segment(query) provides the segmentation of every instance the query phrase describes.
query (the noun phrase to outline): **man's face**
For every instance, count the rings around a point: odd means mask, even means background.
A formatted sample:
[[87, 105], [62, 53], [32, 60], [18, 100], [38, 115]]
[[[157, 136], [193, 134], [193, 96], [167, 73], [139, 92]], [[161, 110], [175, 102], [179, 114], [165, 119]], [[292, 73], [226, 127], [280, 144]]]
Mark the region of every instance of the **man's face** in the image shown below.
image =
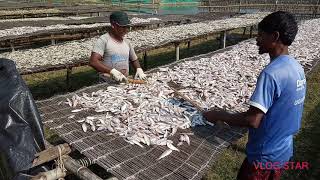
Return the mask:
[[260, 30], [258, 30], [258, 35], [256, 39], [257, 43], [257, 45], [259, 48], [259, 54], [262, 54], [271, 52], [271, 51], [275, 45], [275, 44], [277, 37], [275, 40], [275, 35], [264, 32]]
[[113, 30], [118, 36], [123, 37], [127, 34], [129, 27], [127, 26], [121, 26], [117, 23], [112, 23]]

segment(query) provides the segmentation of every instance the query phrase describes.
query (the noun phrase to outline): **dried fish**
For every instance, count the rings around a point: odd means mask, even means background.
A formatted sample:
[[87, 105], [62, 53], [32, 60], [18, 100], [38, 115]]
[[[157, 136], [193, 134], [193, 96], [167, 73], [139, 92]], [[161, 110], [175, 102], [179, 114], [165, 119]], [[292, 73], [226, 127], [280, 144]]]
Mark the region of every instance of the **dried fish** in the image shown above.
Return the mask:
[[53, 8], [49, 8], [51, 9], [33, 9], [27, 10], [23, 9], [19, 10], [2, 10], [0, 11], [0, 15], [5, 15], [22, 14], [32, 14], [49, 13], [56, 13], [61, 12], [61, 10]]
[[83, 123], [82, 126], [82, 130], [85, 132], [87, 132], [87, 127], [86, 123]]
[[[153, 30], [142, 30], [129, 32], [126, 37], [135, 48], [148, 47], [153, 47], [167, 42], [174, 41], [193, 36], [203, 35], [217, 31], [221, 29], [227, 29], [245, 26], [258, 23], [260, 19], [229, 18], [229, 19], [204, 22], [173, 26], [155, 29]], [[2, 57], [15, 60], [18, 68], [21, 69], [25, 69], [48, 65], [67, 64], [89, 56], [91, 52], [93, 44], [96, 42], [98, 37], [95, 37], [90, 39], [79, 40], [57, 45], [45, 47], [26, 50], [18, 50], [13, 52], [0, 54], [0, 57]], [[69, 28], [71, 26], [62, 25], [56, 25], [49, 27], [44, 27], [48, 29]], [[34, 27], [27, 27], [18, 31], [22, 33], [27, 32]], [[89, 26], [105, 26], [105, 24], [98, 23], [94, 25], [86, 25]], [[84, 25], [79, 26], [73, 25], [72, 28], [83, 28]], [[5, 31], [0, 34], [5, 35]], [[16, 29], [12, 30], [16, 32]]]
[[162, 154], [160, 156], [157, 160], [159, 160], [167, 156], [172, 153], [172, 149], [169, 149], [167, 150]]
[[73, 113], [74, 113], [82, 111], [84, 109], [76, 109], [74, 110], [70, 111]]
[[173, 145], [171, 144], [173, 143], [168, 143], [167, 141], [167, 147], [172, 150], [179, 151], [181, 151]]
[[190, 140], [188, 135], [186, 133], [184, 136], [184, 140], [186, 141], [189, 146], [190, 144]]

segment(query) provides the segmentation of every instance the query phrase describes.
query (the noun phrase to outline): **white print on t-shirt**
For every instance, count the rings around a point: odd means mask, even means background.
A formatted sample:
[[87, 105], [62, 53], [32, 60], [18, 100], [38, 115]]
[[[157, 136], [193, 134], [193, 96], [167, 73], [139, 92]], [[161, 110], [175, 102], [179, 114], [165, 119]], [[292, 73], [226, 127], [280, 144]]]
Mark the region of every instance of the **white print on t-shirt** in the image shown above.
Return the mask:
[[306, 79], [301, 79], [303, 80], [297, 80], [296, 85], [297, 83], [297, 87], [296, 91], [299, 91], [305, 88], [306, 83]]
[[295, 106], [300, 104], [304, 102], [305, 98], [306, 97], [302, 97], [302, 98], [295, 100], [294, 104]]

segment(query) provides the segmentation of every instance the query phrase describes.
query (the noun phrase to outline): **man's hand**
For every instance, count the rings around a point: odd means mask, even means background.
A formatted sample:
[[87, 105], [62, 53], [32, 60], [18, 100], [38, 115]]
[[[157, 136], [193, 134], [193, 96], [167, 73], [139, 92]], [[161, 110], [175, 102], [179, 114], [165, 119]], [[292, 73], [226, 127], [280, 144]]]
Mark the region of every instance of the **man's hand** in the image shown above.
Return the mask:
[[145, 80], [146, 78], [146, 76], [142, 69], [143, 68], [137, 68], [136, 73], [134, 78], [136, 79], [140, 79]]
[[115, 69], [112, 69], [110, 72], [111, 76], [115, 81], [122, 82], [123, 81], [128, 82], [128, 80], [122, 73]]
[[214, 115], [212, 114], [215, 114], [211, 111], [206, 111], [202, 113], [203, 116], [206, 120], [214, 123], [215, 121]]

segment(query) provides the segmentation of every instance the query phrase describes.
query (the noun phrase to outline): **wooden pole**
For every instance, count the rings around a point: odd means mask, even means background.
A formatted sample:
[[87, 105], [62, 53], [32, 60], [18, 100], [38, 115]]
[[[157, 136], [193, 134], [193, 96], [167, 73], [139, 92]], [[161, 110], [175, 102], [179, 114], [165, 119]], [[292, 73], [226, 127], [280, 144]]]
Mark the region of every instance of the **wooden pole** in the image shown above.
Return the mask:
[[145, 71], [147, 68], [147, 51], [145, 51], [143, 57], [143, 61]]
[[10, 41], [10, 46], [13, 53], [15, 50], [13, 43]]
[[65, 166], [67, 170], [78, 176], [80, 179], [85, 180], [102, 180], [101, 178], [94, 174], [91, 170], [84, 166], [83, 166], [76, 162], [77, 161], [73, 159], [69, 156], [63, 156], [62, 158]]
[[177, 62], [179, 59], [179, 52], [180, 54], [179, 49], [179, 43], [175, 43], [176, 59]]
[[318, 17], [317, 16], [318, 10], [319, 6], [318, 8], [319, 4], [319, 0], [317, 0], [317, 3], [314, 10], [314, 18]]
[[220, 33], [220, 48], [225, 48], [226, 46], [226, 37], [227, 31], [224, 31]]
[[246, 32], [246, 27], [242, 28], [244, 29], [243, 34], [243, 38], [245, 36]]
[[55, 159], [59, 157], [60, 156], [59, 151], [59, 147], [61, 151], [61, 155], [63, 155], [71, 153], [71, 149], [69, 145], [65, 143], [66, 144], [62, 144], [52, 147], [49, 148], [36, 154], [36, 159], [34, 159], [32, 167], [36, 167], [37, 166]]
[[[82, 180], [101, 180], [103, 179], [93, 173], [91, 170], [86, 167], [81, 165], [75, 160], [68, 155], [64, 155], [63, 157], [62, 155], [62, 159], [66, 169], [72, 173], [76, 175]], [[46, 141], [46, 146], [48, 147], [52, 147], [52, 145], [50, 143]]]
[[51, 35], [51, 45], [55, 45], [56, 43], [55, 38], [54, 40], [54, 35]]
[[253, 26], [250, 26], [250, 38], [252, 38], [253, 30]]
[[71, 66], [67, 66], [67, 70], [66, 81], [67, 90], [69, 91], [70, 87], [70, 78], [72, 71], [72, 67]]

